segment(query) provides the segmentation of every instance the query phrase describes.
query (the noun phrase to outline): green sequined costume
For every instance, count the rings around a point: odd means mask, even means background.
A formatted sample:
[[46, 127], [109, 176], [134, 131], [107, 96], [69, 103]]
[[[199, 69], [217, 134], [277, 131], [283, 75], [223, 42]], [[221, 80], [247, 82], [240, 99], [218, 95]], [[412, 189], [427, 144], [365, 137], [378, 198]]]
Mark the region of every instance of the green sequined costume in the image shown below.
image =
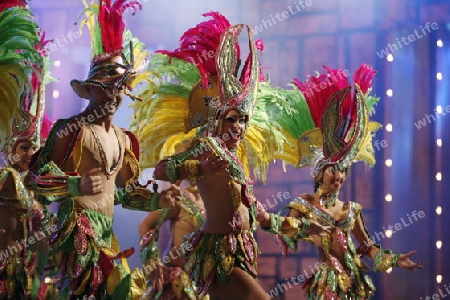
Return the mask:
[[[375, 287], [367, 273], [368, 269], [362, 262], [360, 258], [365, 255], [368, 247], [363, 247], [355, 248], [351, 235], [357, 218], [362, 218], [361, 212], [362, 208], [360, 204], [348, 201], [344, 203], [344, 212], [337, 221], [324, 210], [310, 202], [300, 197], [298, 197], [288, 205], [288, 208], [297, 210], [310, 220], [314, 220], [323, 226], [332, 226], [334, 229], [331, 235], [324, 235], [322, 238], [322, 245], [320, 249], [321, 256], [320, 267], [316, 268], [316, 272], [305, 282], [304, 287], [310, 300], [317, 299], [354, 299], [358, 300], [369, 299], [374, 295]], [[374, 260], [374, 271], [385, 271], [389, 268], [396, 265], [397, 255], [392, 254], [391, 250], [381, 250], [381, 247], [378, 253]], [[296, 250], [298, 240], [293, 240], [288, 238], [284, 238], [292, 249]], [[303, 239], [311, 243], [310, 236], [304, 236]], [[336, 253], [336, 247], [340, 248], [343, 253]], [[363, 228], [367, 235], [367, 230]], [[343, 259], [339, 259], [340, 255]]]
[[[228, 184], [229, 188], [228, 192], [230, 201], [235, 209], [230, 224], [233, 231], [227, 234], [213, 234], [205, 233], [200, 229], [192, 233], [187, 237], [186, 242], [194, 248], [188, 255], [185, 269], [189, 274], [198, 287], [198, 293], [203, 294], [207, 292], [212, 281], [217, 277], [220, 282], [227, 282], [229, 275], [234, 267], [239, 267], [253, 277], [257, 278], [257, 258], [259, 251], [253, 233], [257, 228], [258, 203], [253, 194], [253, 184], [246, 178], [242, 164], [226, 146], [220, 138], [211, 137], [197, 138], [191, 148], [175, 156], [169, 158], [167, 163], [166, 172], [171, 180], [176, 180], [177, 167], [193, 157], [197, 157], [205, 151], [209, 150], [229, 163], [226, 172], [229, 179]], [[242, 230], [243, 218], [237, 209], [242, 203], [249, 208], [250, 230]]]
[[[51, 131], [45, 146], [41, 149], [34, 169], [35, 173], [32, 179], [33, 188], [38, 192], [40, 201], [46, 203], [56, 201], [61, 203], [57, 218], [57, 230], [51, 237], [50, 242], [52, 249], [51, 254], [61, 254], [61, 271], [57, 280], [63, 287], [62, 295], [70, 293], [76, 296], [94, 296], [98, 299], [107, 299], [114, 296], [123, 299], [138, 299], [145, 290], [145, 280], [141, 271], [136, 270], [130, 273], [125, 258], [132, 254], [134, 250], [127, 250], [120, 252], [112, 230], [112, 219], [103, 213], [84, 208], [77, 201], [77, 196], [73, 195], [68, 183], [76, 172], [84, 154], [89, 155], [88, 146], [92, 141], [92, 135], [85, 125], [78, 123], [76, 117], [57, 121]], [[158, 193], [153, 193], [146, 189], [131, 184], [139, 175], [139, 167], [137, 159], [132, 151], [137, 149], [135, 141], [132, 134], [122, 130], [116, 130], [119, 143], [124, 152], [117, 172], [125, 167], [130, 169], [133, 176], [127, 180], [126, 188], [118, 189], [110, 201], [121, 204], [124, 208], [149, 211], [155, 208], [150, 199], [158, 200]], [[68, 128], [76, 123], [75, 131], [70, 133], [67, 139], [67, 145], [60, 160], [56, 162], [50, 161], [49, 157], [61, 131]], [[134, 201], [133, 196], [143, 196], [151, 201]], [[122, 265], [115, 265], [114, 259], [122, 259]], [[124, 147], [129, 139], [132, 149]], [[64, 285], [65, 280], [71, 284]]]

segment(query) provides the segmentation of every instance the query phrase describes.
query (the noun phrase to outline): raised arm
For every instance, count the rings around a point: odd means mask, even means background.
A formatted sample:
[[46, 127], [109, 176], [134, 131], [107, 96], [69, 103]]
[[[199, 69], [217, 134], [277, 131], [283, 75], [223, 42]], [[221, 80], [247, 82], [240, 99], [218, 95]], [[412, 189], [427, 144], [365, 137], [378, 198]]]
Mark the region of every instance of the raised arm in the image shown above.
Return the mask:
[[157, 287], [158, 289], [162, 289], [163, 281], [163, 265], [160, 256], [158, 246], [159, 229], [164, 221], [174, 218], [179, 212], [179, 206], [172, 208], [166, 208], [162, 210], [154, 211], [147, 215], [145, 219], [141, 223], [139, 227], [141, 261], [144, 267], [145, 275], [147, 278], [151, 280], [153, 288]]
[[303, 239], [310, 241], [309, 236], [315, 234], [320, 235], [324, 233], [330, 233], [331, 226], [323, 226], [312, 220], [308, 220], [300, 210], [293, 209], [292, 205], [288, 206], [290, 209], [289, 216], [284, 217], [279, 214], [271, 213], [266, 212], [262, 204], [258, 200], [258, 220], [263, 230], [276, 234], [281, 234], [296, 241]]
[[[160, 220], [164, 210], [159, 210], [149, 213], [139, 226], [139, 235], [141, 239], [144, 235], [150, 231], [154, 230], [157, 226], [158, 221]], [[164, 219], [163, 221], [169, 220], [175, 217], [180, 211], [179, 205], [174, 207], [169, 209], [167, 213], [165, 213]]]
[[411, 251], [405, 254], [395, 254], [390, 250], [385, 249], [383, 250], [380, 245], [376, 245], [371, 239], [365, 226], [363, 218], [361, 213], [361, 209], [359, 208], [352, 233], [353, 233], [360, 245], [357, 251], [360, 257], [367, 256], [373, 259], [373, 267], [374, 271], [384, 272], [393, 267], [400, 267], [412, 271], [414, 271], [419, 268], [424, 268], [420, 263], [415, 263], [409, 258], [417, 252], [415, 251]]

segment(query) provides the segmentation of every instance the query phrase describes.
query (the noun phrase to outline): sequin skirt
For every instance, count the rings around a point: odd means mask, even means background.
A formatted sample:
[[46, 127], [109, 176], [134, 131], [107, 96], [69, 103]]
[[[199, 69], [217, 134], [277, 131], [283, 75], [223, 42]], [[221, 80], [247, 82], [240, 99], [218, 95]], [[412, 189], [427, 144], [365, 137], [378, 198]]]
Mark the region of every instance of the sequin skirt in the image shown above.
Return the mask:
[[252, 231], [242, 231], [238, 233], [222, 234], [210, 234], [197, 230], [186, 237], [185, 243], [193, 250], [188, 253], [185, 269], [198, 288], [197, 293], [203, 295], [208, 291], [210, 285], [216, 277], [220, 282], [224, 283], [228, 281], [228, 277], [235, 266], [240, 268], [255, 278], [257, 277], [257, 258], [259, 251]]

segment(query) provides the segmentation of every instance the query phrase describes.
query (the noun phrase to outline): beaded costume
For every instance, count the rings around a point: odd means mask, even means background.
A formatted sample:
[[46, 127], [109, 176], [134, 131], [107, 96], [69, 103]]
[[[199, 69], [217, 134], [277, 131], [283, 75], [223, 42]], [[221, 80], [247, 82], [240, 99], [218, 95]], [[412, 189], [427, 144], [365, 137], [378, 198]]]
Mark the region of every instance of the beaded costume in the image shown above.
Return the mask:
[[45, 41], [24, 1], [7, 1], [0, 5], [0, 31], [4, 32], [0, 39], [0, 97], [3, 102], [3, 109], [0, 115], [0, 131], [1, 143], [0, 147], [3, 151], [6, 166], [0, 170], [0, 208], [1, 218], [0, 249], [1, 253], [0, 270], [0, 299], [38, 299], [51, 298], [47, 285], [39, 279], [47, 265], [46, 253], [38, 253], [38, 247], [42, 252], [47, 242], [47, 237], [52, 233], [51, 214], [35, 200], [34, 193], [25, 186], [25, 179], [28, 173], [27, 161], [19, 151], [25, 152], [27, 157], [33, 148], [40, 148], [40, 138], [45, 139], [49, 128], [48, 119], [43, 120], [45, 86], [51, 78], [48, 74], [49, 61], [44, 50]]
[[[224, 187], [234, 211], [230, 218], [230, 232], [225, 234], [209, 234], [200, 229], [187, 236], [186, 242], [194, 248], [188, 255], [185, 268], [197, 286], [199, 295], [206, 293], [215, 277], [222, 283], [226, 282], [234, 266], [240, 268], [253, 277], [257, 277], [257, 258], [259, 251], [253, 234], [258, 224], [258, 220], [265, 212], [253, 194], [253, 183], [250, 177], [250, 166], [253, 166], [254, 175], [265, 180], [268, 166], [276, 153], [280, 152], [286, 139], [279, 125], [267, 112], [267, 106], [276, 105], [281, 108], [288, 106], [286, 99], [268, 97], [272, 89], [260, 74], [257, 49], [263, 49], [261, 40], [254, 43], [249, 26], [241, 24], [232, 26], [225, 17], [215, 11], [203, 15], [212, 18], [186, 31], [180, 39], [180, 47], [174, 51], [161, 51], [151, 57], [150, 66], [155, 75], [155, 80], [141, 98], [149, 100], [135, 104], [136, 133], [141, 143], [147, 145], [142, 154], [144, 167], [153, 167], [163, 158], [166, 177], [173, 183], [179, 179], [179, 169], [184, 168], [190, 178], [197, 180], [200, 192], [212, 184], [201, 173], [199, 156], [208, 151], [228, 162], [228, 167], [216, 175], [226, 179]], [[232, 110], [237, 110], [246, 120], [244, 134], [236, 152], [228, 150], [225, 142], [230, 133], [222, 132], [225, 115]], [[239, 77], [238, 72], [240, 49], [237, 40], [243, 29], [248, 31], [250, 52]], [[279, 232], [278, 219], [273, 215], [271, 232]], [[184, 142], [184, 152], [175, 155], [175, 148]], [[245, 205], [249, 215], [241, 215], [238, 208]], [[243, 224], [249, 224], [249, 229], [243, 228]]]
[[[355, 161], [364, 161], [370, 165], [375, 164], [372, 145], [372, 134], [382, 125], [369, 121], [369, 115], [379, 98], [369, 96], [375, 71], [366, 65], [361, 65], [354, 77], [354, 93], [352, 93], [343, 70], [333, 70], [325, 67], [328, 73], [311, 78], [304, 84], [294, 78], [294, 85], [303, 93], [296, 100], [301, 122], [293, 126], [292, 116], [281, 115], [283, 127], [290, 133], [295, 150], [291, 153], [285, 153], [284, 160], [298, 167], [310, 165], [312, 178], [317, 182], [323, 175], [324, 169], [329, 166], [345, 172]], [[389, 250], [383, 250], [372, 242], [364, 224], [361, 212], [362, 208], [360, 204], [353, 202], [344, 202], [344, 212], [338, 219], [334, 218], [320, 206], [307, 199], [299, 196], [286, 207], [300, 212], [302, 218], [316, 221], [323, 226], [332, 226], [332, 232], [321, 237], [321, 245], [319, 249], [321, 260], [325, 265], [317, 269], [315, 274], [308, 279], [304, 285], [309, 299], [368, 299], [374, 294], [375, 288], [361, 259], [372, 245], [378, 247], [378, 253], [374, 259], [374, 271], [384, 271], [396, 265], [399, 255], [395, 255]], [[305, 235], [300, 235], [295, 239], [283, 237], [285, 253], [288, 245], [292, 250], [297, 250], [297, 242], [301, 239], [312, 243], [312, 237]], [[316, 193], [324, 200], [327, 208], [335, 205], [338, 190], [330, 194], [322, 194], [320, 187]], [[356, 249], [351, 236], [357, 222], [365, 241], [359, 241], [362, 245]]]
[[[132, 133], [110, 124], [118, 146], [118, 158], [116, 162], [109, 164], [101, 142], [92, 120], [105, 115], [106, 106], [87, 116], [80, 114], [70, 118], [58, 120], [53, 126], [46, 144], [37, 157], [32, 180], [33, 187], [40, 196], [40, 201], [47, 203], [55, 201], [61, 202], [57, 218], [57, 231], [50, 236], [51, 254], [61, 254], [61, 271], [56, 280], [62, 289], [60, 297], [95, 297], [95, 299], [140, 299], [145, 289], [145, 280], [141, 271], [137, 269], [130, 273], [126, 260], [133, 253], [134, 249], [121, 251], [112, 229], [114, 203], [129, 209], [148, 211], [158, 209], [158, 193], [154, 193], [135, 182], [139, 177], [139, 144]], [[71, 80], [71, 86], [80, 97], [91, 100], [88, 87], [96, 86], [102, 89], [108, 98], [114, 99], [123, 85], [127, 96], [139, 77], [133, 67], [144, 62], [145, 54], [142, 50], [142, 45], [128, 32], [124, 32], [125, 25], [122, 18], [122, 13], [142, 7], [138, 1], [118, 0], [114, 2], [107, 0], [100, 0], [98, 4], [84, 2], [86, 18], [81, 25], [87, 25], [91, 35], [93, 55], [88, 77], [85, 81]], [[90, 170], [88, 161], [100, 167], [107, 183], [107, 190], [92, 202], [82, 202], [91, 196], [83, 196], [79, 188], [81, 174]], [[54, 150], [59, 147], [63, 147], [59, 155], [52, 156]], [[99, 211], [103, 202], [107, 202], [105, 211]], [[123, 264], [115, 264], [115, 259], [121, 259]]]

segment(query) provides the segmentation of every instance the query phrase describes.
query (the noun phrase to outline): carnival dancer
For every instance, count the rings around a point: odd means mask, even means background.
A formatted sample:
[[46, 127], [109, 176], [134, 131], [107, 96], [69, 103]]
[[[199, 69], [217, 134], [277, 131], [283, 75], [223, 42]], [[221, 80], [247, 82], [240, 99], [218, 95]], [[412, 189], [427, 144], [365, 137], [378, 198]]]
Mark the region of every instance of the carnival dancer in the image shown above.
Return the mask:
[[[291, 135], [298, 152], [284, 156], [284, 160], [299, 167], [310, 165], [310, 174], [315, 184], [315, 194], [302, 194], [289, 204], [289, 216], [297, 218], [304, 224], [313, 221], [332, 228], [331, 233], [320, 236], [302, 233], [293, 238], [283, 237], [284, 245], [296, 250], [298, 241], [303, 240], [313, 243], [318, 247], [320, 266], [304, 285], [308, 299], [368, 299], [374, 294], [375, 288], [361, 259], [365, 255], [373, 260], [373, 271], [384, 272], [393, 267], [399, 267], [413, 271], [424, 267], [419, 263], [414, 262], [409, 258], [417, 252], [413, 251], [403, 254], [394, 254], [391, 250], [383, 249], [372, 241], [364, 224], [361, 205], [355, 202], [339, 200], [338, 194], [352, 164], [358, 161], [365, 161], [369, 166], [375, 163], [372, 145], [372, 135], [382, 125], [368, 120], [378, 99], [370, 95], [373, 77], [376, 72], [368, 65], [363, 65], [355, 72], [353, 92], [347, 80], [344, 70], [325, 68], [327, 72], [316, 77], [309, 77], [305, 84], [296, 79], [292, 80], [299, 94], [294, 105], [305, 107], [295, 118], [300, 119], [300, 124], [293, 125], [293, 116], [279, 115], [282, 124], [291, 126], [283, 126]], [[360, 245], [356, 246], [352, 234]]]
[[[241, 24], [232, 26], [220, 13], [211, 12], [206, 14], [210, 19], [185, 32], [180, 41], [180, 47], [174, 51], [161, 51], [152, 57], [151, 64], [155, 73], [160, 74], [160, 83], [155, 90], [156, 95], [150, 104], [136, 104], [137, 111], [148, 118], [139, 117], [137, 122], [147, 123], [140, 127], [141, 142], [149, 148], [144, 159], [151, 161], [161, 158], [160, 153], [174, 153], [178, 141], [189, 138], [190, 147], [181, 153], [163, 159], [154, 170], [155, 179], [173, 182], [186, 179], [195, 179], [205, 206], [206, 218], [203, 227], [189, 235], [186, 242], [194, 248], [188, 254], [185, 268], [198, 287], [198, 293], [202, 295], [208, 292], [212, 299], [269, 299], [267, 295], [257, 281], [257, 258], [259, 251], [253, 233], [259, 225], [273, 233], [284, 232], [289, 235], [296, 235], [303, 224], [292, 218], [280, 218], [275, 214], [268, 215], [253, 194], [253, 184], [250, 178], [250, 165], [255, 166], [263, 179], [274, 150], [278, 151], [283, 143], [283, 135], [276, 124], [265, 111], [265, 105], [270, 103], [257, 102], [257, 94], [260, 76], [257, 50], [249, 26]], [[248, 32], [250, 53], [239, 75], [240, 54], [238, 39], [243, 29]], [[312, 223], [309, 232], [319, 233], [325, 229]]]
[[40, 140], [45, 138], [52, 123], [44, 115], [45, 86], [51, 79], [48, 71], [50, 63], [44, 49], [45, 43], [43, 34], [36, 23], [32, 14], [28, 9], [25, 1], [6, 1], [0, 5], [0, 15], [2, 36], [0, 42], [2, 56], [0, 60], [0, 92], [3, 109], [0, 115], [0, 124], [1, 148], [4, 154], [5, 167], [0, 170], [0, 249], [1, 253], [0, 270], [0, 299], [44, 299], [49, 296], [47, 285], [39, 280], [47, 263], [46, 256], [48, 252], [48, 237], [52, 231], [52, 215], [48, 210], [35, 200], [33, 192], [26, 187], [25, 180], [29, 170], [28, 166], [32, 156], [40, 146]]
[[[51, 254], [61, 253], [61, 271], [57, 279], [62, 289], [60, 297], [82, 298], [86, 296], [98, 299], [139, 299], [146, 288], [142, 272], [136, 268], [131, 274], [125, 259], [134, 252], [134, 248], [120, 252], [112, 227], [115, 204], [121, 204], [125, 208], [137, 210], [155, 210], [162, 206], [172, 206], [182, 196], [179, 188], [174, 185], [161, 193], [153, 192], [138, 183], [139, 171], [139, 145], [133, 134], [114, 125], [113, 119], [125, 95], [129, 94], [136, 75], [133, 60], [136, 54], [124, 35], [125, 24], [122, 17], [123, 13], [141, 7], [139, 2], [122, 0], [100, 0], [99, 4], [86, 5], [85, 13], [87, 17], [83, 23], [90, 29], [93, 54], [88, 78], [84, 81], [72, 80], [70, 84], [80, 98], [88, 99], [89, 103], [84, 111], [67, 119], [58, 120], [53, 127], [45, 145], [40, 151], [33, 168], [32, 184], [36, 192], [43, 196], [40, 200], [46, 203], [57, 201], [61, 203], [58, 211], [57, 230], [50, 238]], [[123, 264], [116, 264], [114, 259], [121, 259]]]
[[[204, 300], [209, 299], [208, 296], [203, 297], [197, 296], [196, 288], [185, 271], [184, 269], [186, 253], [191, 250], [189, 244], [184, 243], [184, 236], [200, 228], [204, 221], [204, 205], [197, 187], [196, 182], [191, 182], [186, 180], [181, 183], [180, 187], [184, 194], [176, 207], [152, 212], [144, 219], [139, 228], [139, 232], [141, 239], [141, 258], [144, 265], [144, 272], [148, 279], [148, 289], [143, 299], [170, 300], [195, 300], [199, 299]], [[162, 225], [166, 221], [170, 221], [170, 235], [168, 244], [166, 249], [162, 255], [159, 254], [158, 243], [159, 231]]]

